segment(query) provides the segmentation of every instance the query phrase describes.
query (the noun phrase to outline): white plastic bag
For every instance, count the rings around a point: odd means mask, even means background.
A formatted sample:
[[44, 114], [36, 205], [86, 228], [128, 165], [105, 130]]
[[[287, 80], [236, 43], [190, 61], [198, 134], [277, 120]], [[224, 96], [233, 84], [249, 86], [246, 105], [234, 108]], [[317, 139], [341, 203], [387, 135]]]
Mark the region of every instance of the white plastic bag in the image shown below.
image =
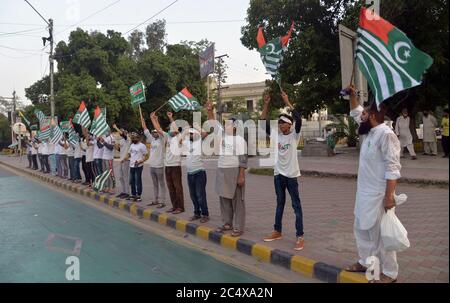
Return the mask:
[[383, 242], [384, 248], [388, 251], [402, 251], [410, 247], [410, 243], [407, 236], [407, 231], [395, 214], [395, 207], [386, 211], [383, 215], [381, 222], [381, 237]]

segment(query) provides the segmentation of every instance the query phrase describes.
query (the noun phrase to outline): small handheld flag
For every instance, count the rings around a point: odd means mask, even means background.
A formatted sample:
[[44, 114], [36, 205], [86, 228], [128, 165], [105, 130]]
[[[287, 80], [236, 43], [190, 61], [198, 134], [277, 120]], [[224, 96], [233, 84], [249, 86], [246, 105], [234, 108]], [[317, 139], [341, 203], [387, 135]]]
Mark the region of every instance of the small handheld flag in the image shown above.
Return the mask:
[[73, 123], [81, 125], [82, 127], [89, 128], [89, 127], [91, 124], [91, 120], [84, 101], [81, 101], [81, 103], [78, 110], [73, 119]]
[[202, 107], [196, 98], [192, 96], [192, 94], [187, 90], [189, 89], [185, 88], [183, 90], [173, 97], [168, 101], [169, 104], [175, 112], [179, 112], [181, 110], [192, 110], [190, 111], [196, 110], [202, 108]]
[[110, 129], [106, 121], [106, 119], [102, 112], [102, 110], [97, 106], [94, 113], [94, 119], [91, 126], [91, 130], [90, 130], [93, 135], [97, 137], [100, 137], [110, 130]]
[[109, 169], [107, 170], [106, 170], [100, 175], [96, 177], [93, 184], [93, 188], [95, 192], [101, 191], [104, 189], [106, 182], [109, 178], [111, 173], [111, 170]]

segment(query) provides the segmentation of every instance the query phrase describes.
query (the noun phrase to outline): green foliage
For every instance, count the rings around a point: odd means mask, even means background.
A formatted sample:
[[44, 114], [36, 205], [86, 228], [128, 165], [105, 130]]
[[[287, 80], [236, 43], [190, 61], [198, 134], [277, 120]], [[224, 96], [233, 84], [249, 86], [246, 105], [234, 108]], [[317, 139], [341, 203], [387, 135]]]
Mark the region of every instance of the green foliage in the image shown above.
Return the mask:
[[[141, 105], [144, 116], [148, 120], [149, 113], [155, 110], [186, 86], [202, 104], [206, 97], [206, 88], [204, 82], [200, 79], [197, 54], [203, 40], [197, 44], [193, 41], [191, 45], [185, 44], [167, 45], [165, 54], [160, 47], [156, 47], [156, 37], [150, 38], [140, 32], [133, 32], [127, 41], [121, 34], [113, 31], [107, 31], [107, 35], [97, 32], [89, 32], [78, 29], [70, 33], [68, 44], [63, 41], [59, 42], [55, 50], [55, 58], [58, 64], [58, 71], [55, 75], [55, 102], [56, 114], [61, 119], [66, 120], [73, 116], [78, 108], [80, 101], [84, 100], [92, 116], [94, 109], [98, 106], [107, 108], [107, 120], [109, 124], [116, 123], [120, 126], [132, 130], [140, 129], [139, 113], [138, 108], [132, 108], [128, 88], [142, 79], [146, 87], [146, 102]], [[40, 93], [49, 95], [49, 80], [47, 75], [26, 89], [26, 96], [32, 101], [34, 105], [42, 109], [45, 114], [49, 114], [49, 103], [43, 104], [38, 103]], [[193, 118], [191, 112], [183, 111], [175, 115], [175, 119], [185, 119], [189, 121]], [[145, 49], [143, 40], [146, 36], [147, 44], [151, 39], [153, 47]], [[169, 123], [164, 114], [161, 120], [163, 125]], [[171, 109], [168, 105], [161, 109], [162, 114]], [[160, 28], [160, 33], [166, 30]], [[34, 113], [29, 116], [34, 118]]]
[[[296, 26], [281, 68], [283, 87], [288, 87], [287, 83], [295, 84], [293, 95], [299, 102], [297, 106], [310, 113], [321, 108], [325, 105], [334, 113], [344, 113], [348, 111], [347, 101], [341, 101], [338, 96], [341, 87], [338, 24], [341, 23], [353, 30], [357, 29], [360, 7], [367, 1], [359, 0], [326, 0], [322, 1], [304, 0], [251, 0], [247, 13], [247, 23], [242, 29], [241, 42], [249, 49], [257, 49], [256, 37], [258, 26], [264, 25], [266, 40], [286, 34], [291, 21], [296, 21]], [[448, 0], [432, 0], [428, 1], [414, 0], [409, 1], [399, 0], [381, 1], [381, 16], [405, 32], [417, 47], [433, 57], [434, 63], [424, 78], [423, 84], [406, 92], [400, 93], [388, 101], [391, 105], [390, 118], [395, 119], [402, 106], [407, 106], [412, 113], [428, 108], [433, 109], [448, 103]]]
[[7, 117], [4, 115], [0, 113], [0, 146], [8, 146], [10, 143], [11, 145], [11, 129], [10, 124]]
[[355, 147], [357, 144], [358, 136], [357, 132], [358, 126], [353, 118], [349, 117], [346, 120], [344, 116], [336, 116], [339, 122], [337, 123], [328, 124], [325, 128], [330, 129], [336, 128], [336, 132], [333, 135], [336, 144], [340, 139], [347, 138], [347, 147]]

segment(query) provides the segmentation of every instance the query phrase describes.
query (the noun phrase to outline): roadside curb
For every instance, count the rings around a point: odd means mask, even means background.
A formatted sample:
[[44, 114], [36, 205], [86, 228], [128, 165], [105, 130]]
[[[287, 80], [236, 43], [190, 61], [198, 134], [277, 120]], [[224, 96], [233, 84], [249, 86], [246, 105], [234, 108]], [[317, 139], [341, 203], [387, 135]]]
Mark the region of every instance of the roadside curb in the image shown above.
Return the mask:
[[0, 160], [0, 164], [34, 177], [63, 189], [91, 198], [99, 202], [115, 208], [121, 209], [138, 218], [152, 221], [160, 224], [204, 239], [227, 248], [235, 250], [242, 253], [253, 257], [259, 261], [273, 264], [303, 275], [308, 277], [313, 278], [330, 283], [368, 283], [364, 275], [347, 272], [337, 267], [301, 256], [260, 244], [253, 241], [218, 233], [211, 228], [195, 224], [179, 218], [147, 208], [142, 207], [135, 203], [95, 192], [77, 184], [70, 183], [49, 175], [38, 172], [16, 167]]

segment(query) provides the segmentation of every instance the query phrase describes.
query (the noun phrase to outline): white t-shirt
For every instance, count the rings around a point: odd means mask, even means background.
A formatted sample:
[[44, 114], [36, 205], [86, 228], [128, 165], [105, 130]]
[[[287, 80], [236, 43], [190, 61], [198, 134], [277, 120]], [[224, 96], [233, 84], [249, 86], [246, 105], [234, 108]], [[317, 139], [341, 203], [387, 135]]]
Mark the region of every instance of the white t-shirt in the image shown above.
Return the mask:
[[66, 153], [68, 157], [74, 157], [74, 149], [70, 143], [68, 143], [69, 146], [67, 150], [66, 148]]
[[[94, 147], [93, 145], [89, 145], [88, 147], [87, 145], [86, 156], [86, 162], [92, 162], [94, 158]], [[94, 143], [94, 140], [89, 140], [89, 143], [92, 144]]]
[[148, 129], [147, 128], [144, 132], [144, 133], [147, 139], [147, 143], [150, 143], [150, 147], [149, 166], [152, 167], [156, 168], [160, 168], [164, 167], [164, 142], [162, 138], [160, 136], [157, 140], [153, 137]]
[[179, 143], [179, 137], [177, 136], [173, 137], [166, 133], [164, 134], [165, 154], [164, 165], [167, 167], [172, 167], [181, 166], [181, 155], [182, 151], [181, 147]]
[[120, 160], [122, 160], [127, 156], [129, 149], [130, 145], [130, 141], [128, 137], [125, 140], [122, 136], [119, 142], [120, 148]]
[[239, 167], [239, 156], [246, 154], [246, 141], [240, 135], [233, 136], [225, 134], [222, 138], [219, 151], [218, 168], [232, 168]]
[[31, 152], [32, 155], [36, 155], [38, 152], [37, 147], [36, 149], [33, 145], [32, 147]]
[[287, 136], [280, 132], [278, 132], [278, 138], [277, 153], [275, 154], [275, 158], [274, 175], [282, 175], [289, 178], [295, 178], [301, 176], [300, 172], [297, 154], [297, 148], [298, 142], [300, 138], [300, 133], [297, 134], [295, 131], [290, 132]]
[[49, 142], [48, 144], [47, 142], [48, 154], [50, 155], [55, 154], [55, 144]]
[[54, 150], [55, 154], [61, 154], [62, 147], [60, 146], [59, 142], [54, 145]]
[[[130, 168], [134, 168], [135, 166], [135, 162], [144, 160], [145, 155], [147, 154], [147, 150], [146, 146], [142, 143], [138, 142], [140, 143], [135, 144], [131, 144], [129, 149], [130, 159]], [[144, 165], [142, 164], [138, 166], [135, 167], [140, 167]]]
[[104, 147], [100, 148], [97, 146], [97, 141], [95, 138], [93, 144], [94, 144], [93, 153], [93, 158], [96, 159], [102, 159], [103, 157], [103, 155]]
[[188, 139], [184, 139], [183, 144], [184, 154], [186, 154], [186, 169], [188, 174], [191, 174], [201, 170], [205, 170], [204, 165], [202, 157], [202, 140], [200, 139], [196, 140], [192, 142]]
[[37, 148], [38, 154], [42, 154], [43, 144], [44, 143], [37, 143], [36, 146], [37, 144]]
[[48, 151], [48, 144], [49, 143], [46, 142], [42, 143], [42, 148], [41, 152], [43, 155], [47, 155], [49, 154]]
[[74, 158], [79, 159], [77, 158], [82, 158], [82, 150], [80, 144], [81, 143], [77, 144], [76, 143], [74, 150]]
[[[102, 159], [107, 160], [113, 160], [114, 156], [114, 147], [110, 150], [105, 146], [103, 148], [103, 152]], [[115, 143], [115, 141], [111, 134], [110, 136], [103, 137], [105, 143], [109, 144], [114, 146]]]

